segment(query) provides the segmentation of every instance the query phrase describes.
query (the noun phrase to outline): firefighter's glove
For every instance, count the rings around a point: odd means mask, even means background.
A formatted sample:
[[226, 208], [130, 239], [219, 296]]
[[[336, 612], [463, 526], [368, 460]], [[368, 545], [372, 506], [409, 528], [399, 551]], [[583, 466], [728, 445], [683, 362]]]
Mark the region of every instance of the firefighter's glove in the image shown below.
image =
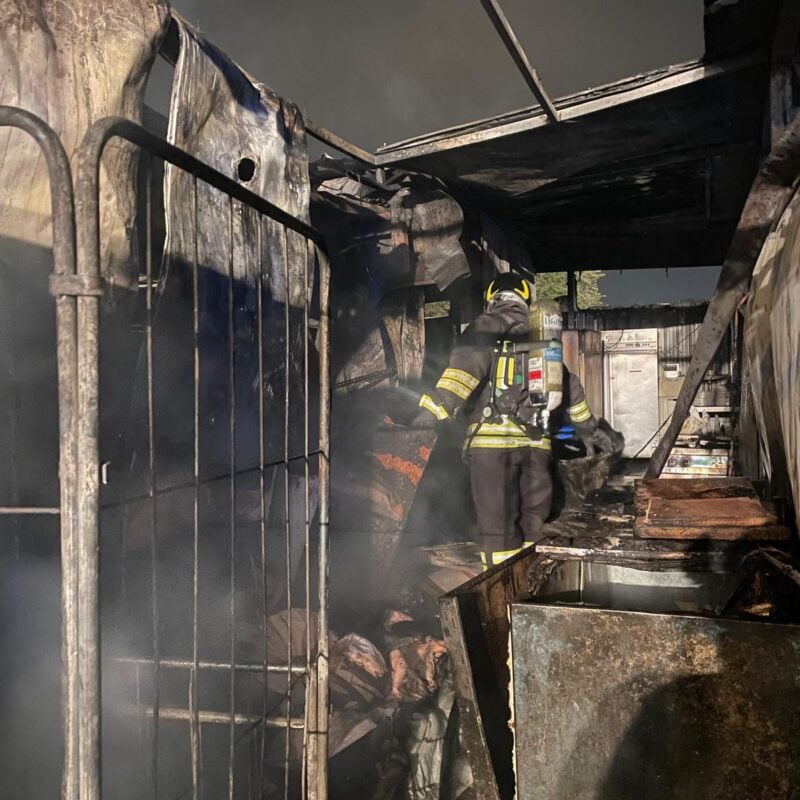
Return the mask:
[[621, 452], [622, 448], [619, 441], [622, 437], [605, 424], [601, 426], [594, 418], [575, 425], [576, 432], [584, 445], [588, 456], [594, 456], [598, 451], [602, 454], [615, 454]]
[[618, 447], [611, 433], [607, 431], [599, 425], [591, 435], [591, 445], [602, 454], [614, 454], [618, 452]]
[[413, 419], [410, 423], [410, 427], [423, 429], [430, 428], [434, 428], [441, 424], [435, 416], [426, 410], [421, 410]]

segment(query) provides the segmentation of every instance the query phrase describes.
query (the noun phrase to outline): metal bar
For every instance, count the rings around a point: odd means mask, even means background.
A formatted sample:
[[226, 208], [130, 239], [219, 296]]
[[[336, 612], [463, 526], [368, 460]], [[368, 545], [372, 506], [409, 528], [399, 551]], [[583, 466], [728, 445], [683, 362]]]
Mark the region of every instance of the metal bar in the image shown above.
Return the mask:
[[[158, 709], [160, 701], [158, 582], [158, 519], [156, 487], [155, 444], [154, 371], [153, 329], [155, 320], [153, 300], [152, 235], [150, 214], [151, 206], [151, 185], [152, 155], [148, 154], [146, 197], [146, 378], [148, 443], [148, 461], [150, 512], [149, 518], [150, 534], [151, 610], [153, 661], [153, 706]], [[158, 799], [159, 725], [159, 719], [157, 713], [153, 718], [153, 725], [151, 733], [150, 787], [153, 799]]]
[[[290, 386], [291, 373], [290, 366], [290, 293], [290, 276], [289, 263], [288, 230], [282, 227], [284, 282], [284, 310], [285, 322], [284, 335], [285, 339], [284, 346], [284, 455], [285, 462], [284, 473], [284, 521], [287, 605], [287, 651], [286, 664], [292, 664], [292, 622], [291, 549], [290, 488], [289, 462]], [[290, 738], [287, 731], [285, 742], [284, 765], [284, 800], [289, 799], [289, 776]], [[292, 690], [293, 686], [291, 675], [287, 674], [286, 707], [287, 730], [291, 712]]]
[[314, 245], [306, 240], [306, 260], [305, 277], [306, 293], [304, 313], [305, 341], [304, 384], [306, 403], [304, 446], [306, 454], [305, 465], [305, 483], [306, 519], [305, 540], [306, 624], [307, 631], [306, 648], [307, 667], [309, 679], [306, 683], [304, 712], [305, 724], [303, 748], [302, 793], [304, 797], [309, 797], [309, 786], [316, 786], [317, 759], [315, 733], [317, 729], [317, 681], [312, 671], [311, 650], [311, 609], [310, 586], [311, 575], [310, 562], [310, 511], [308, 483], [309, 479], [309, 462], [308, 457], [309, 445], [308, 404], [309, 385], [308, 362], [308, 340], [310, 335], [308, 305], [310, 300], [308, 261], [312, 264], [311, 276], [314, 275], [316, 263]]
[[20, 507], [8, 506], [4, 507], [0, 506], [0, 516], [5, 515], [60, 515], [62, 510], [58, 507]]
[[[200, 660], [196, 663], [187, 659], [180, 659], [160, 658], [160, 669], [188, 669], [227, 671], [232, 667], [229, 662], [217, 662]], [[294, 675], [306, 675], [306, 666], [297, 664], [293, 665], [288, 669], [286, 665], [275, 664], [267, 666], [267, 673], [283, 674], [289, 671]], [[152, 659], [133, 657], [122, 657], [115, 660], [119, 663], [140, 666], [152, 666]], [[260, 674], [264, 672], [264, 664], [246, 664], [236, 663], [233, 668], [238, 671]]]
[[319, 490], [318, 577], [318, 613], [317, 654], [315, 675], [316, 687], [316, 714], [312, 740], [314, 747], [312, 764], [315, 768], [315, 785], [309, 787], [309, 795], [312, 800], [328, 800], [328, 710], [329, 698], [328, 577], [330, 464], [330, 340], [329, 336], [330, 316], [330, 270], [326, 255], [323, 250], [318, 250], [320, 288], [319, 364], [319, 458], [318, 476]]
[[[306, 660], [307, 674], [311, 674], [311, 655], [312, 651], [310, 577], [311, 573], [310, 554], [310, 491], [309, 486], [310, 476], [309, 453], [309, 304], [310, 297], [309, 274], [309, 261], [313, 252], [310, 241], [304, 240], [303, 311], [303, 352], [304, 454], [304, 564], [305, 607], [306, 613]], [[304, 728], [302, 757], [303, 761], [301, 796], [307, 796], [308, 722], [311, 703], [307, 685], [306, 687], [305, 717], [307, 722]]]
[[230, 709], [229, 716], [230, 726], [229, 745], [228, 790], [229, 800], [234, 799], [235, 713], [236, 685], [235, 655], [236, 645], [236, 572], [235, 568], [236, 548], [236, 405], [235, 330], [235, 315], [234, 238], [234, 200], [229, 197], [229, 285], [228, 290], [229, 406], [230, 466], [230, 516], [229, 520], [230, 594], [230, 690], [229, 695]]
[[546, 92], [535, 70], [531, 65], [523, 48], [512, 28], [500, 5], [498, 0], [481, 0], [481, 3], [493, 24], [505, 46], [527, 84], [547, 115], [551, 122], [559, 122], [559, 114]]
[[692, 358], [683, 383], [668, 427], [655, 449], [649, 463], [646, 477], [654, 478], [660, 475], [705, 375], [727, 333], [730, 322], [749, 287], [756, 259], [771, 228], [780, 218], [790, 201], [800, 170], [800, 115], [796, 115], [777, 145], [764, 162], [753, 183], [719, 277], [717, 286], [698, 334]]
[[[76, 297], [57, 294], [55, 301], [56, 312], [57, 360], [59, 411], [60, 544], [61, 548], [62, 714], [64, 748], [61, 795], [64, 800], [76, 800], [78, 796], [77, 750], [77, 623], [76, 608], [77, 568], [75, 554], [77, 455], [76, 448], [76, 383], [77, 356]], [[12, 127], [23, 131], [33, 138], [43, 154], [46, 161], [50, 185], [52, 218], [53, 273], [57, 275], [74, 275], [76, 270], [76, 251], [73, 190], [69, 161], [57, 134], [43, 121], [26, 110], [0, 105], [0, 127]]]
[[[77, 372], [77, 410], [78, 508], [77, 543], [78, 573], [77, 593], [79, 624], [78, 632], [79, 710], [79, 742], [78, 755], [79, 795], [82, 800], [99, 800], [101, 787], [100, 649], [99, 592], [99, 297], [95, 295], [84, 295], [77, 298], [78, 367]], [[97, 129], [90, 128], [77, 152], [76, 209], [76, 228], [78, 235], [77, 273], [88, 280], [100, 278], [99, 190], [100, 150], [93, 146], [98, 135]]]
[[273, 219], [280, 224], [314, 241], [320, 248], [325, 249], [324, 239], [316, 229], [255, 193], [236, 181], [211, 167], [188, 153], [158, 137], [133, 121], [120, 117], [106, 117], [94, 123], [84, 139], [88, 151], [93, 149], [98, 157], [108, 140], [112, 138], [121, 138], [139, 146], [156, 156], [188, 173], [248, 206]]
[[[257, 324], [258, 346], [258, 399], [259, 433], [260, 547], [260, 568], [262, 587], [263, 678], [265, 690], [263, 694], [262, 716], [266, 718], [268, 711], [268, 694], [266, 690], [269, 670], [268, 655], [268, 597], [267, 574], [267, 513], [265, 463], [266, 458], [265, 423], [265, 371], [263, 303], [264, 281], [263, 246], [263, 217], [258, 213], [257, 242], [258, 263], [257, 274]], [[263, 791], [264, 766], [266, 755], [266, 732], [261, 730], [258, 767], [258, 790]]]
[[375, 167], [378, 164], [375, 155], [351, 143], [314, 122], [303, 112], [306, 133], [321, 142], [329, 145], [335, 149], [371, 167]]
[[[137, 716], [137, 734], [138, 756], [144, 759], [145, 748], [144, 723], [144, 718], [140, 710]], [[135, 665], [135, 688], [136, 708], [141, 709], [143, 706], [142, 701], [141, 678], [141, 672], [139, 664]]]
[[[106, 511], [149, 499], [150, 495], [147, 493], [132, 496], [116, 502], [102, 504], [101, 508]], [[189, 481], [167, 487], [156, 489], [156, 496], [160, 497], [195, 486], [194, 479]], [[199, 485], [203, 486], [230, 478], [230, 473], [226, 473], [201, 479]], [[260, 471], [261, 465], [253, 467], [237, 470], [235, 474], [237, 478]], [[263, 466], [267, 468], [284, 465], [286, 460], [282, 455], [280, 459], [270, 462], [266, 462]], [[288, 457], [290, 462], [298, 461], [304, 458], [306, 454], [299, 454]], [[319, 451], [314, 451], [309, 455], [317, 455]]]
[[[235, 725], [263, 725], [267, 727], [282, 728], [287, 728], [285, 717], [270, 717], [266, 718], [236, 713], [233, 718]], [[227, 712], [219, 712], [202, 710], [198, 712], [201, 724], [209, 724], [230, 725], [231, 715]], [[161, 719], [165, 720], [191, 722], [191, 715], [190, 710], [168, 707], [160, 707], [158, 714]], [[295, 729], [301, 729], [304, 721], [300, 718], [291, 718], [288, 727]], [[146, 708], [144, 714], [150, 717], [154, 716], [154, 709]]]
[[197, 177], [192, 178], [193, 253], [192, 274], [193, 332], [193, 479], [193, 573], [192, 596], [193, 633], [192, 642], [192, 663], [190, 693], [190, 708], [192, 715], [190, 730], [191, 764], [192, 768], [192, 798], [196, 800], [200, 795], [200, 758], [198, 706], [199, 656], [198, 628], [199, 620], [199, 507], [200, 485], [200, 331], [199, 306], [198, 207]]

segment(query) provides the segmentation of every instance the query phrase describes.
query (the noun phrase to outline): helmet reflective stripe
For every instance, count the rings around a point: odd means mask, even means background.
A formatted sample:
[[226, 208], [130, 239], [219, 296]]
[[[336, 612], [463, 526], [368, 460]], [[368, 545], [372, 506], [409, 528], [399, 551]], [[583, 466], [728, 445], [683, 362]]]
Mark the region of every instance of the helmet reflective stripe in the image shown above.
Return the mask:
[[517, 296], [529, 304], [531, 300], [531, 284], [526, 280], [510, 273], [504, 273], [490, 282], [486, 289], [484, 297], [488, 304], [499, 292], [506, 291], [512, 292]]

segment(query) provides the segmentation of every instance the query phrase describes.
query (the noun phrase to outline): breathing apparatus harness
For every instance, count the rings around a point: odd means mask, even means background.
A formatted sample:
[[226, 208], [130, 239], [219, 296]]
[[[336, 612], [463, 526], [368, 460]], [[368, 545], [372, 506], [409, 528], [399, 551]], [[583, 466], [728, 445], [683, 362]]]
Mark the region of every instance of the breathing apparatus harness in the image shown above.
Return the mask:
[[483, 425], [511, 422], [530, 440], [539, 441], [548, 434], [550, 413], [559, 407], [563, 398], [563, 357], [560, 339], [562, 322], [559, 309], [551, 303], [538, 303], [532, 300], [533, 292], [528, 282], [510, 275], [501, 275], [487, 287], [485, 297], [490, 311], [493, 303], [507, 298], [525, 302], [529, 309], [529, 325], [519, 324], [512, 326], [494, 346], [491, 370], [489, 377], [491, 388], [489, 402], [482, 410], [481, 417], [464, 445], [466, 453]]

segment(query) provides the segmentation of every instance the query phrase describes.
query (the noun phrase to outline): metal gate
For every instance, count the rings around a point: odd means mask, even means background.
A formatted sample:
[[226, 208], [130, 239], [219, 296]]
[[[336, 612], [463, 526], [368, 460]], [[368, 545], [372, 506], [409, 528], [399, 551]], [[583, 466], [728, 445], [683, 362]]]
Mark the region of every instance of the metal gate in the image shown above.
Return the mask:
[[[54, 509], [2, 508], [3, 514], [60, 513], [61, 524], [64, 758], [64, 798], [133, 797], [327, 797], [328, 696], [327, 579], [329, 463], [328, 266], [320, 236], [312, 228], [212, 168], [125, 119], [103, 119], [90, 128], [78, 152], [74, 218], [68, 161], [55, 135], [43, 122], [21, 110], [0, 108], [0, 124], [26, 129], [40, 141], [49, 163], [53, 202], [54, 274], [50, 282], [57, 309], [60, 435], [60, 508]], [[141, 232], [140, 290], [122, 302], [102, 303], [100, 216], [100, 162], [106, 144], [117, 137], [142, 151], [144, 197], [137, 225]], [[164, 161], [192, 176], [193, 195], [185, 200], [197, 215], [198, 185], [228, 198], [229, 215], [218, 224], [230, 241], [228, 275], [207, 272], [196, 258], [198, 236], [209, 234], [194, 227], [195, 259], [178, 265], [162, 263], [152, 193], [154, 171]], [[301, 277], [300, 304], [276, 300], [266, 278], [279, 272]], [[234, 282], [235, 259], [255, 256], [257, 268], [251, 285]]]

